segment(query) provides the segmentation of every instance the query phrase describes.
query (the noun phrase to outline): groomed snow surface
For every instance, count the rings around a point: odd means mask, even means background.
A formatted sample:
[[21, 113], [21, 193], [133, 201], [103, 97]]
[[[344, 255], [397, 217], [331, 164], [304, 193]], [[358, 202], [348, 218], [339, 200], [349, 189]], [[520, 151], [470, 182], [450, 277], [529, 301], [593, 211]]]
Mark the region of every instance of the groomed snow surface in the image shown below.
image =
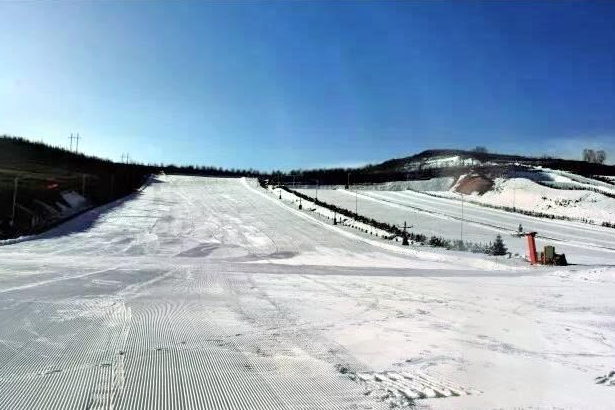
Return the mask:
[[[443, 252], [425, 247], [404, 247], [348, 227], [332, 226], [330, 220], [306, 209], [299, 211], [291, 198], [279, 200], [276, 193], [259, 188], [254, 181], [161, 175], [136, 195], [105, 207], [89, 211], [43, 235], [0, 247], [0, 409], [385, 409], [394, 406], [444, 409], [509, 408], [611, 408], [615, 395], [611, 374], [615, 366], [615, 272], [612, 254], [606, 252], [593, 255], [603, 266], [574, 266], [563, 268], [534, 268], [482, 256]], [[602, 241], [601, 233], [587, 230], [587, 240]], [[382, 208], [384, 199], [366, 192], [375, 199], [369, 202]]]

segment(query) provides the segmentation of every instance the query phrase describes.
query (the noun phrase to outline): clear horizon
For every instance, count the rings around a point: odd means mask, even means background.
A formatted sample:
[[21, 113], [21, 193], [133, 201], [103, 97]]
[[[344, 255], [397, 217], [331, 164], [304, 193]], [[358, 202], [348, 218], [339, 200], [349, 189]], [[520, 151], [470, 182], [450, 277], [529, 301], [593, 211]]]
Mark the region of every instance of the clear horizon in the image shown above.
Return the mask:
[[615, 161], [615, 26], [615, 2], [528, 3], [433, 2], [248, 2], [170, 3], [138, 2], [0, 3], [0, 53], [9, 58], [0, 68], [0, 133], [68, 147], [70, 133], [81, 133], [80, 152], [119, 161], [124, 152], [137, 161], [220, 166], [227, 168], [281, 169], [358, 166], [411, 155], [429, 148], [471, 149], [479, 144], [494, 152], [579, 159], [584, 147], [607, 150], [609, 164]]

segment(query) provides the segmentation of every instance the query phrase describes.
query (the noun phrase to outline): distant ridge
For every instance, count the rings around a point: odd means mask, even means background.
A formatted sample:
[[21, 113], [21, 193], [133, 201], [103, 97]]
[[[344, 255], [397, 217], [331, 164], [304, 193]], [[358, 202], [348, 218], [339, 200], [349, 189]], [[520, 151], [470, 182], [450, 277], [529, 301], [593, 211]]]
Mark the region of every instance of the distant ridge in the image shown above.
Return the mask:
[[418, 164], [427, 160], [450, 156], [457, 156], [463, 159], [473, 159], [482, 164], [505, 164], [507, 165], [516, 163], [524, 165], [528, 165], [550, 167], [554, 166], [557, 168], [574, 172], [598, 174], [605, 171], [607, 176], [615, 170], [615, 166], [611, 165], [589, 163], [584, 161], [563, 159], [549, 156], [536, 157], [486, 152], [480, 152], [471, 150], [449, 149], [430, 149], [410, 156], [392, 159], [383, 162], [372, 166], [374, 170], [389, 171], [407, 169], [409, 164]]

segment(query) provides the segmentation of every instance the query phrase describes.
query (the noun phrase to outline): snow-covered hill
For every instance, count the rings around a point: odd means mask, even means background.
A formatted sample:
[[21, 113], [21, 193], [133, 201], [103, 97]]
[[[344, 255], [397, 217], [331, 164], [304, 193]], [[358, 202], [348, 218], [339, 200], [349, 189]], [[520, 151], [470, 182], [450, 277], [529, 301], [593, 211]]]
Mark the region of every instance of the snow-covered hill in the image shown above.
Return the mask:
[[[481, 174], [461, 175], [448, 191], [424, 189], [419, 190], [435, 196], [460, 199], [459, 193], [469, 194], [465, 199], [470, 202], [517, 212], [536, 214], [541, 216], [575, 220], [597, 224], [612, 224], [615, 220], [615, 186], [605, 181], [574, 174], [569, 172], [538, 167], [525, 167], [525, 168], [510, 170], [495, 178], [489, 180], [489, 175]], [[489, 181], [490, 186], [488, 190], [473, 191], [467, 182], [471, 178], [481, 178]]]
[[[558, 189], [540, 184], [527, 178], [495, 178], [493, 189], [482, 194], [473, 193], [467, 199], [476, 203], [499, 207], [513, 208], [520, 211], [532, 212], [580, 220], [584, 220], [598, 224], [615, 222], [615, 198], [608, 196], [603, 193], [595, 192], [600, 188], [590, 185], [585, 189], [580, 188], [568, 189]], [[431, 192], [432, 194], [459, 199], [459, 195], [453, 189], [446, 192]]]
[[615, 225], [615, 168], [607, 165], [576, 161], [548, 158], [536, 158], [457, 150], [429, 150], [410, 157], [390, 160], [376, 167], [387, 171], [404, 171], [406, 180], [370, 186], [357, 186], [351, 189], [400, 191], [406, 189], [459, 200], [459, 193], [468, 194], [466, 199], [477, 204], [545, 217], [575, 220], [601, 225]]

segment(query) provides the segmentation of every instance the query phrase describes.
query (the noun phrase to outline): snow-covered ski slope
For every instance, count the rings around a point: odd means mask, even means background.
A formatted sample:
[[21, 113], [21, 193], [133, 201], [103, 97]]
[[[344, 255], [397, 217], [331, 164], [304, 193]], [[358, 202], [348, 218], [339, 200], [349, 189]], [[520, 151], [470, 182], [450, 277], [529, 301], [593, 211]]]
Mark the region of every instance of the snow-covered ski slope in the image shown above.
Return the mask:
[[253, 183], [241, 180], [170, 176], [158, 178], [135, 196], [85, 214], [41, 236], [0, 247], [0, 409], [372, 409], [417, 404], [425, 408], [563, 407], [568, 408], [609, 408], [614, 394], [609, 384], [595, 381], [613, 370], [615, 330], [612, 325], [615, 284], [613, 269], [478, 270], [452, 258], [436, 261], [424, 252], [398, 253], [331, 226], [308, 212], [300, 212]]
[[[358, 213], [381, 221], [401, 226], [406, 222], [413, 232], [444, 237], [450, 239], [458, 239], [463, 235], [464, 240], [487, 243], [494, 240], [497, 233], [501, 234], [510, 251], [522, 255], [527, 254], [527, 246], [525, 238], [514, 237], [520, 223], [524, 231], [534, 231], [538, 233], [537, 246], [554, 245], [558, 253], [566, 253], [569, 262], [583, 264], [612, 264], [615, 260], [615, 230], [611, 228], [596, 226], [583, 223], [539, 218], [485, 207], [465, 202], [463, 209], [463, 233], [462, 223], [461, 201], [447, 198], [441, 198], [413, 191], [351, 191], [339, 189], [335, 190], [319, 190], [318, 199], [354, 211], [357, 207]], [[314, 189], [301, 189], [300, 192], [313, 197], [315, 193]]]

